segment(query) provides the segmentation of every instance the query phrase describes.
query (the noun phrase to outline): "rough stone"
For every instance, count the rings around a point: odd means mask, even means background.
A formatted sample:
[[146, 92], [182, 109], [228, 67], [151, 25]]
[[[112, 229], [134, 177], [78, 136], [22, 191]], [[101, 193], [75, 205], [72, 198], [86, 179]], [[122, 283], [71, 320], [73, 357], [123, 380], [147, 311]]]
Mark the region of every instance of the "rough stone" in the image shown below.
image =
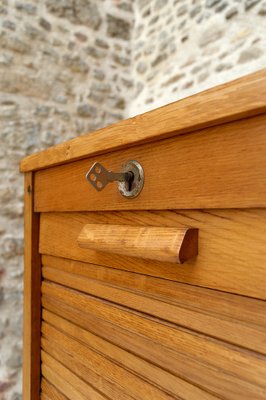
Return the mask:
[[77, 113], [80, 117], [89, 118], [95, 118], [97, 113], [97, 109], [94, 107], [88, 104], [80, 104], [77, 109]]
[[223, 34], [224, 30], [222, 27], [215, 25], [211, 26], [206, 30], [202, 33], [201, 37], [198, 42], [200, 47], [204, 47], [217, 40], [221, 38]]
[[50, 0], [46, 0], [46, 6], [49, 11], [59, 17], [69, 19], [72, 23], [77, 24], [84, 25], [94, 30], [98, 30], [102, 24], [102, 20], [97, 6], [94, 2], [87, 0], [82, 0], [71, 2], [67, 0], [56, 0], [58, 1]]
[[41, 17], [39, 20], [39, 25], [47, 31], [51, 31], [52, 27], [51, 23], [47, 20], [46, 19]]
[[243, 50], [240, 55], [238, 61], [239, 64], [245, 63], [258, 59], [263, 53], [263, 52], [260, 48], [256, 47], [251, 47], [251, 48]]
[[97, 48], [93, 46], [88, 46], [86, 49], [87, 54], [92, 57], [96, 59], [101, 59], [105, 57], [106, 53], [105, 51], [101, 50], [100, 50]]
[[184, 4], [180, 6], [177, 11], [177, 16], [182, 16], [188, 12], [188, 6], [185, 4]]
[[209, 8], [210, 8], [218, 4], [221, 0], [207, 0], [206, 3], [206, 7]]
[[25, 12], [30, 15], [35, 15], [36, 13], [37, 7], [34, 5], [30, 3], [23, 3], [17, 2], [15, 5], [15, 6], [17, 10]]
[[85, 33], [79, 32], [75, 32], [75, 37], [81, 42], [86, 42], [88, 39], [87, 35], [83, 34]]
[[145, 73], [147, 71], [148, 67], [147, 63], [143, 62], [139, 62], [136, 68], [137, 72], [141, 74]]
[[193, 18], [200, 13], [202, 8], [201, 7], [200, 5], [196, 5], [190, 12], [190, 17]]
[[3, 27], [7, 29], [12, 30], [14, 31], [16, 28], [16, 24], [12, 21], [8, 20], [4, 20], [2, 24]]
[[248, 10], [249, 10], [261, 1], [259, 0], [245, 0], [245, 9]]
[[259, 11], [259, 15], [264, 16], [266, 16], [266, 2], [264, 3], [263, 3]]
[[130, 23], [126, 21], [123, 19], [115, 17], [112, 15], [108, 14], [107, 17], [107, 25], [108, 23], [107, 29], [107, 33], [108, 37], [115, 38], [119, 38], [125, 40], [129, 40], [130, 38]]
[[75, 55], [73, 55], [67, 54], [63, 56], [63, 61], [65, 66], [71, 69], [71, 71], [80, 73], [87, 74], [89, 70], [89, 68], [85, 61], [80, 58], [82, 57]]
[[237, 7], [233, 6], [235, 7], [232, 7], [227, 11], [225, 15], [226, 19], [230, 19], [234, 17], [234, 16], [238, 14], [238, 10]]

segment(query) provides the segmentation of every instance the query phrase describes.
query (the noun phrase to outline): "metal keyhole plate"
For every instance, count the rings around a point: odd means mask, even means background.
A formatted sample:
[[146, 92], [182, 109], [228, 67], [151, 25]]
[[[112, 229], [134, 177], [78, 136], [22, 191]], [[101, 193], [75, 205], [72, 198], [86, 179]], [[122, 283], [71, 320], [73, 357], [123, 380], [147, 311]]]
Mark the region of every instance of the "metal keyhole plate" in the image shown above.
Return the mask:
[[144, 171], [142, 167], [137, 161], [133, 160], [126, 162], [122, 167], [122, 172], [132, 172], [134, 176], [134, 177], [130, 184], [130, 188], [127, 181], [118, 182], [118, 188], [121, 195], [127, 198], [134, 198], [138, 196], [142, 190], [144, 185]]

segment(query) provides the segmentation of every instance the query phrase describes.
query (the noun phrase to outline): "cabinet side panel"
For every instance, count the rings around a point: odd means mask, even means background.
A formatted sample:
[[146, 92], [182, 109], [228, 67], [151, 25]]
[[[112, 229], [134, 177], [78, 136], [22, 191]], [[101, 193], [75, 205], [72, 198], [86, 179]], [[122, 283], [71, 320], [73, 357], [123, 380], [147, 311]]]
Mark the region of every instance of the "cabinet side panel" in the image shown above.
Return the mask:
[[39, 230], [39, 214], [33, 212], [33, 181], [34, 177], [33, 173], [26, 173], [24, 181], [24, 200], [25, 204], [24, 215], [24, 238], [25, 242], [24, 249], [24, 320], [23, 365], [23, 400], [35, 400], [39, 399], [40, 387], [40, 327], [41, 309], [40, 296], [41, 270], [40, 257], [38, 252]]

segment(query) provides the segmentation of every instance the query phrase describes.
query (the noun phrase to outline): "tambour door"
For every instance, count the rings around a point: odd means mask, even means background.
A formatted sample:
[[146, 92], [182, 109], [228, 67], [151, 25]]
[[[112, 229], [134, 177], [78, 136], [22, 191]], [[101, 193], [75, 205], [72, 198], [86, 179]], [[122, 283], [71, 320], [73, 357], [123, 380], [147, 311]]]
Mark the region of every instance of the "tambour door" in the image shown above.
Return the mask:
[[[265, 372], [266, 341], [265, 328], [265, 273], [261, 264], [266, 257], [265, 239], [266, 211], [258, 209], [242, 210], [207, 209], [201, 210], [142, 211], [65, 213], [42, 213], [40, 224], [40, 249], [42, 264], [42, 391], [44, 398], [54, 392], [66, 399], [84, 398], [119, 399], [210, 399], [214, 398], [237, 399], [263, 399], [266, 395]], [[166, 238], [166, 232], [183, 232], [187, 229], [197, 229], [198, 237], [193, 235], [189, 238], [193, 248], [198, 241], [198, 255], [187, 253], [188, 259], [181, 264], [170, 258], [174, 245], [178, 245], [170, 234]], [[158, 261], [159, 238], [155, 247], [142, 234], [142, 242], [137, 241], [137, 237], [143, 229], [150, 234], [150, 228], [155, 229], [164, 245]], [[135, 255], [126, 255], [131, 252], [131, 241], [124, 235], [128, 228], [133, 238]], [[109, 237], [114, 246], [106, 249]], [[142, 257], [137, 254], [139, 245]], [[132, 227], [138, 233], [132, 234]], [[168, 238], [172, 244], [167, 247]], [[146, 255], [142, 252], [146, 245]]]

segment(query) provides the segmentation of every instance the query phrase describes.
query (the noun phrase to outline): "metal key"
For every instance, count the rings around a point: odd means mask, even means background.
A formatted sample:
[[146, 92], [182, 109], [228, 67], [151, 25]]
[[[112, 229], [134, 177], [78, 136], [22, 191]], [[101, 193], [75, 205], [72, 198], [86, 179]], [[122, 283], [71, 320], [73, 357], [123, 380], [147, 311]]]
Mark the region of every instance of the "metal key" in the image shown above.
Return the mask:
[[87, 173], [86, 178], [97, 191], [100, 191], [104, 189], [107, 184], [116, 181], [122, 182], [126, 182], [128, 187], [128, 190], [130, 190], [130, 186], [132, 181], [134, 178], [134, 176], [132, 172], [125, 172], [117, 173], [110, 171], [109, 171], [98, 162], [95, 162]]

